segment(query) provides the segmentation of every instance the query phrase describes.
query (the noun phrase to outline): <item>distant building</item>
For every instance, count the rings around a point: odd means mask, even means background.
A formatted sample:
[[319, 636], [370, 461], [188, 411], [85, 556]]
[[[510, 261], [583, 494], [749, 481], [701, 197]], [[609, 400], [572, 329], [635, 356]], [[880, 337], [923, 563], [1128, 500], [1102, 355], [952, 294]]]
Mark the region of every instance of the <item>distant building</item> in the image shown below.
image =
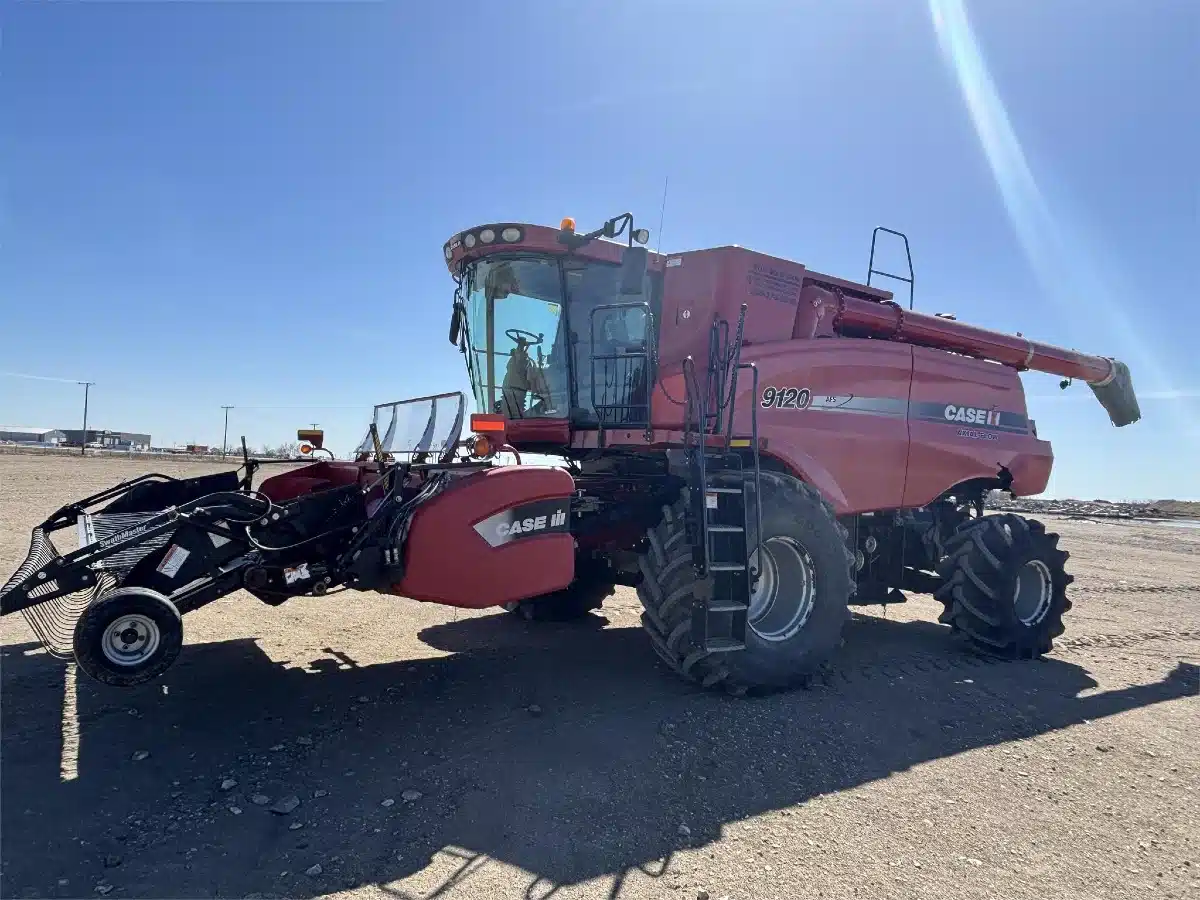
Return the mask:
[[82, 442], [90, 446], [97, 446], [107, 449], [138, 451], [145, 451], [150, 449], [151, 443], [151, 435], [138, 433], [119, 432], [107, 430], [88, 429], [85, 440], [83, 431], [78, 429], [65, 429], [58, 433], [63, 434], [66, 443], [73, 446], [80, 446]]
[[12, 425], [0, 425], [0, 442], [4, 442], [57, 445], [66, 442], [67, 436], [63, 431], [55, 429]]

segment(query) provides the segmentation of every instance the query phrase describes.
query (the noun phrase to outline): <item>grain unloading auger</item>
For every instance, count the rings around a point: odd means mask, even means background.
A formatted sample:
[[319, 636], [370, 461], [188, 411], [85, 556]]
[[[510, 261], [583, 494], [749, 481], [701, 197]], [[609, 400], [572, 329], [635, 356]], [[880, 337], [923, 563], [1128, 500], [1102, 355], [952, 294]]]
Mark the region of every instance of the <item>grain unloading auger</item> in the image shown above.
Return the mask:
[[839, 322], [839, 333], [846, 336], [862, 336], [903, 342], [1000, 363], [1019, 371], [1030, 370], [1086, 381], [1116, 427], [1132, 424], [1141, 417], [1127, 364], [1114, 359], [1083, 354], [1052, 345], [961, 323], [942, 316], [931, 316], [904, 310], [894, 302], [875, 302], [843, 295], [826, 308]]
[[[463, 607], [501, 606], [528, 619], [579, 617], [596, 608], [618, 583], [637, 587], [650, 645], [671, 668], [701, 685], [739, 692], [802, 682], [834, 655], [851, 605], [904, 602], [906, 592], [934, 593], [951, 630], [985, 652], [1026, 659], [1049, 652], [1068, 608], [1066, 554], [1040, 522], [1013, 515], [985, 515], [985, 497], [994, 488], [1025, 496], [1044, 491], [1054, 458], [1027, 413], [1019, 371], [1036, 370], [1087, 381], [1116, 426], [1141, 416], [1124, 364], [901, 308], [887, 292], [733, 246], [663, 256], [645, 251], [646, 235], [627, 213], [584, 235], [567, 219], [559, 229], [505, 222], [468, 229], [445, 243], [444, 257], [456, 284], [449, 339], [464, 353], [476, 408], [468, 440], [459, 439], [464, 413], [457, 394], [381, 406], [354, 462], [324, 461], [253, 484], [254, 469], [180, 481], [151, 475], [61, 510], [35, 530], [29, 559], [0, 593], [0, 613], [23, 612], [48, 647], [110, 684], [135, 684], [161, 675], [183, 643], [180, 614], [242, 588], [271, 605], [302, 595], [328, 598], [348, 587]], [[62, 557], [48, 535], [79, 522], [82, 548]], [[521, 464], [521, 452], [552, 456], [556, 466]], [[406, 440], [396, 423], [416, 408]]]

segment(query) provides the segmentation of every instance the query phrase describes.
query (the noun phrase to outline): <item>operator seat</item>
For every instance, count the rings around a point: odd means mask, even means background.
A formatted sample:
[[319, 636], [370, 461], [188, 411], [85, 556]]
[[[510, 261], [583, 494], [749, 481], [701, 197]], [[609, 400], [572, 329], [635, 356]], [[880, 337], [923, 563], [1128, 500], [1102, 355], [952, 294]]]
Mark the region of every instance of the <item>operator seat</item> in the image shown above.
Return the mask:
[[501, 410], [507, 418], [522, 418], [525, 414], [525, 402], [527, 394], [531, 393], [544, 405], [550, 403], [550, 392], [543, 372], [529, 357], [527, 346], [524, 342], [519, 342], [510, 355], [501, 389]]

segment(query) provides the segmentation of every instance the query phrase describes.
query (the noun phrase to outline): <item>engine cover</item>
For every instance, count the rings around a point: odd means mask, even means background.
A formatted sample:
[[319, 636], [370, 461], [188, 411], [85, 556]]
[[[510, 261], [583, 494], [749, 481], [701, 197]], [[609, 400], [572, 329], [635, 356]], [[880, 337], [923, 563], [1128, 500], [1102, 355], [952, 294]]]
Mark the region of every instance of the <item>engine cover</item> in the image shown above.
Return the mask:
[[562, 469], [518, 465], [485, 469], [455, 480], [436, 496], [420, 505], [414, 513], [406, 541], [404, 575], [392, 592], [414, 599], [461, 607], [484, 608], [547, 593], [568, 586], [574, 578], [575, 546], [570, 530], [574, 478]]

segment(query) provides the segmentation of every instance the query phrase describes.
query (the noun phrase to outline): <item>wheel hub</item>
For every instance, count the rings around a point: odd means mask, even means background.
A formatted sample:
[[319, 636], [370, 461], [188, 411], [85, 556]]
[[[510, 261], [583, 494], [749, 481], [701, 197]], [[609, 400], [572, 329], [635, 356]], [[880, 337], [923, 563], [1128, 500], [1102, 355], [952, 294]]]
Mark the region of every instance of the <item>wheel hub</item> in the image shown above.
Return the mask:
[[1034, 559], [1026, 562], [1018, 572], [1013, 594], [1014, 611], [1018, 619], [1027, 626], [1036, 626], [1045, 618], [1049, 611], [1053, 593], [1053, 585], [1049, 567], [1042, 560]]
[[141, 614], [127, 614], [114, 619], [106, 628], [102, 637], [101, 646], [104, 657], [112, 664], [125, 667], [138, 665], [153, 655], [157, 650], [161, 640], [161, 633], [157, 624], [150, 618]]
[[762, 640], [773, 643], [788, 640], [804, 627], [814, 607], [816, 590], [814, 564], [806, 549], [792, 537], [776, 536], [762, 543], [761, 550], [751, 555], [751, 565], [758, 573], [751, 595], [747, 621], [751, 629]]

